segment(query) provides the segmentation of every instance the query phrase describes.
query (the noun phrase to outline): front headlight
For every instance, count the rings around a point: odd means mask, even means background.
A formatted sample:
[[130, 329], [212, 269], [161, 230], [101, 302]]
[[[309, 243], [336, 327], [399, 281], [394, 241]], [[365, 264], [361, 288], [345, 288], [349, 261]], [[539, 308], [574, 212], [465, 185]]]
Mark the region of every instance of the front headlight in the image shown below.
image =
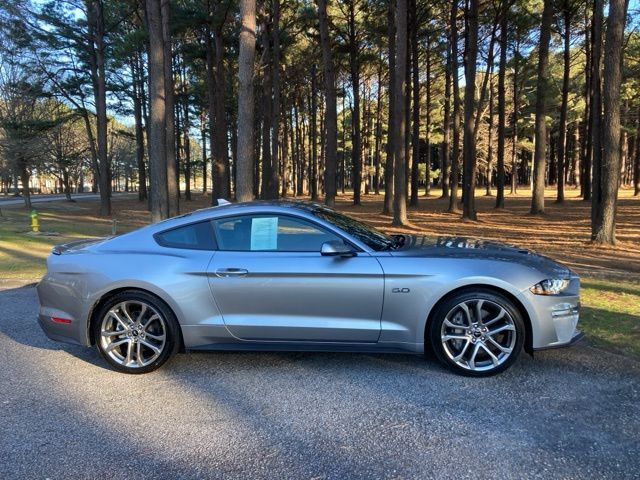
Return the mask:
[[532, 286], [529, 290], [533, 293], [537, 295], [558, 295], [568, 287], [570, 280], [568, 279], [561, 279], [557, 278], [555, 279], [546, 279]]

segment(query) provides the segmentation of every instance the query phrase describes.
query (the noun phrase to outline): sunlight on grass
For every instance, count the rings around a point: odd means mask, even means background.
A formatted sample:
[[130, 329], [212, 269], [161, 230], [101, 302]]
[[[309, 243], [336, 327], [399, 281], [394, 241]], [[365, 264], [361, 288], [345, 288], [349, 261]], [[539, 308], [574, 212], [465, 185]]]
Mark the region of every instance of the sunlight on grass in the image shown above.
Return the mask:
[[586, 334], [589, 340], [595, 345], [621, 353], [640, 357], [640, 284], [628, 282], [614, 282], [586, 279], [582, 285], [582, 309], [580, 327]]

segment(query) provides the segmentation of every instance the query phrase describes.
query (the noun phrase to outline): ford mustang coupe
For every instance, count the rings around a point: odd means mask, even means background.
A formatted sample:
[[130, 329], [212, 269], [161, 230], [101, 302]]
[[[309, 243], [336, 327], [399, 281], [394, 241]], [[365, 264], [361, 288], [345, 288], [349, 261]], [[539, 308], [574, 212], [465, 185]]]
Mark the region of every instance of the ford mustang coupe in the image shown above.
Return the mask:
[[209, 350], [268, 350], [433, 353], [441, 362], [458, 373], [482, 377], [505, 371], [523, 350], [529, 351], [571, 344], [582, 336], [577, 329], [580, 280], [570, 269], [531, 251], [485, 241], [449, 237], [431, 238], [408, 235], [388, 236], [367, 225], [319, 204], [286, 201], [233, 204], [222, 201], [223, 205], [190, 213], [108, 239], [84, 240], [55, 247], [47, 260], [47, 272], [37, 288], [40, 303], [39, 322], [50, 339], [96, 347], [114, 369], [128, 373], [144, 373], [157, 369], [178, 351]]

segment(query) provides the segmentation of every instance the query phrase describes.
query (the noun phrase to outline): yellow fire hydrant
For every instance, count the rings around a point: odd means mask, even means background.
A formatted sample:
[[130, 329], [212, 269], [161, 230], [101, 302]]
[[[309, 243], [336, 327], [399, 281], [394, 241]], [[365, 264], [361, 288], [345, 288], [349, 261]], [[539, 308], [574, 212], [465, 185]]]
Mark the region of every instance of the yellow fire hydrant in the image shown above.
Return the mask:
[[37, 209], [32, 209], [30, 216], [31, 218], [31, 227], [33, 232], [39, 232], [39, 225], [38, 214], [36, 210]]

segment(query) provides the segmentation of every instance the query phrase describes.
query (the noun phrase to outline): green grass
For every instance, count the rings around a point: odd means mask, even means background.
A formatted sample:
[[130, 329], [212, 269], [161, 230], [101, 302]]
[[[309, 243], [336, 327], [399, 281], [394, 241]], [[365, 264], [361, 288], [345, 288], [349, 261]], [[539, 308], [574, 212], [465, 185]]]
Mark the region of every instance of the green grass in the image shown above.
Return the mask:
[[[44, 275], [46, 267], [46, 259], [54, 245], [78, 239], [110, 235], [112, 228], [110, 219], [104, 219], [96, 218], [84, 204], [52, 204], [38, 210], [41, 231], [54, 235], [30, 235], [31, 226], [30, 212], [23, 208], [4, 208], [0, 220], [0, 279], [20, 279], [31, 280], [38, 279]], [[130, 229], [134, 226], [122, 221], [118, 229], [119, 233]]]
[[585, 333], [588, 339], [595, 345], [615, 352], [640, 358], [640, 283], [586, 279], [582, 283], [581, 299], [583, 307], [581, 314], [580, 327]]

